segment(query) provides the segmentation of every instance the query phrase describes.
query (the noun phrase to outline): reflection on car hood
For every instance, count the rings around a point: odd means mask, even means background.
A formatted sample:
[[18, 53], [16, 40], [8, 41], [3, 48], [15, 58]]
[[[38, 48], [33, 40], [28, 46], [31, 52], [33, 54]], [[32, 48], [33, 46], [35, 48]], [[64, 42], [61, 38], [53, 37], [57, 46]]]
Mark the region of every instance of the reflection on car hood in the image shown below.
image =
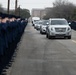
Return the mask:
[[40, 24], [37, 24], [37, 26], [40, 26]]
[[42, 25], [42, 27], [48, 27], [46, 25]]
[[52, 28], [58, 27], [59, 28], [70, 27], [69, 25], [50, 25], [50, 27], [54, 27]]

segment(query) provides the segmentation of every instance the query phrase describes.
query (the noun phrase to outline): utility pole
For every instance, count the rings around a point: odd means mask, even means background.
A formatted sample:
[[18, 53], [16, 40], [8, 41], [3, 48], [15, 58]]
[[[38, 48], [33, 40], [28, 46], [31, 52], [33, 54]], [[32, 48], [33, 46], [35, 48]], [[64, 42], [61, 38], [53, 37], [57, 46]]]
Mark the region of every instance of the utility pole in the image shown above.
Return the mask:
[[10, 0], [8, 0], [7, 11], [8, 15], [9, 14], [10, 2]]
[[20, 4], [19, 6], [19, 17], [20, 15]]
[[17, 15], [17, 6], [18, 2], [19, 1], [15, 0], [15, 15]]
[[42, 10], [40, 10], [40, 19], [42, 19]]

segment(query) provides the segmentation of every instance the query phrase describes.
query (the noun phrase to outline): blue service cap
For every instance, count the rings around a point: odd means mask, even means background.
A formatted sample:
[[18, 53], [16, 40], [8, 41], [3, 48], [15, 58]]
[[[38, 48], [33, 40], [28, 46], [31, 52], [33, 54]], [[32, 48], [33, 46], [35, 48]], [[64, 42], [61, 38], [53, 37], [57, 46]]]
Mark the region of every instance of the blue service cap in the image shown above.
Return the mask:
[[15, 16], [10, 14], [8, 17], [9, 18], [13, 18]]
[[16, 19], [20, 18], [20, 16], [15, 16]]
[[9, 16], [7, 15], [9, 14], [1, 13], [0, 13], [0, 15], [2, 18], [3, 19]]
[[12, 18], [13, 18], [13, 17], [17, 19], [21, 17], [19, 16], [11, 15], [11, 14], [7, 17]]
[[0, 11], [0, 17], [4, 16], [3, 15], [2, 11], [1, 13]]
[[21, 18], [21, 20], [25, 20], [25, 18]]

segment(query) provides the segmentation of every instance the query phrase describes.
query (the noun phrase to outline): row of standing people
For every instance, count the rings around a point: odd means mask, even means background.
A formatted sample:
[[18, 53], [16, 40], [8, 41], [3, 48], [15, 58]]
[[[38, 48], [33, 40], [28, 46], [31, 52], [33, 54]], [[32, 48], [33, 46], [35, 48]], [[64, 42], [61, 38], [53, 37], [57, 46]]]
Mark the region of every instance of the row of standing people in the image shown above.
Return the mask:
[[26, 26], [28, 22], [27, 20], [23, 19], [22, 19], [19, 17], [13, 15], [9, 15], [1, 13], [0, 14], [0, 56], [3, 56], [7, 51], [9, 47], [9, 44], [11, 44], [19, 38], [21, 37], [22, 33], [23, 33]]

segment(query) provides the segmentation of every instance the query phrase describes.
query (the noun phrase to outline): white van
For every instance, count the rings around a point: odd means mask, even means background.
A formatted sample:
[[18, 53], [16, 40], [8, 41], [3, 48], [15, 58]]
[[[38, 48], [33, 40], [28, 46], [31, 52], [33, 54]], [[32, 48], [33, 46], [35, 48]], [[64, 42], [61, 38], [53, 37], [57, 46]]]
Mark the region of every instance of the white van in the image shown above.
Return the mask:
[[38, 17], [32, 17], [32, 24], [34, 27], [35, 22], [40, 20], [40, 18]]

